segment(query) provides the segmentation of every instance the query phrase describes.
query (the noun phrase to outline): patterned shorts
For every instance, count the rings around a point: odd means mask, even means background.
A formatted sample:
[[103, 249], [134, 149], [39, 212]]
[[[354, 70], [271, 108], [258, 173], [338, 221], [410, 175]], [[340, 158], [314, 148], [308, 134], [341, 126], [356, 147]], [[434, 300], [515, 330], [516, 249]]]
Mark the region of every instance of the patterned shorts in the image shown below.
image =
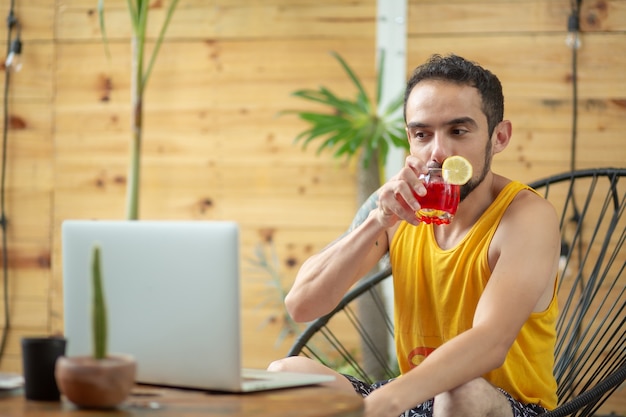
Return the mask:
[[[533, 417], [545, 413], [547, 410], [536, 404], [525, 404], [514, 399], [509, 393], [499, 388], [498, 389], [508, 400], [512, 408], [514, 417]], [[369, 384], [349, 375], [344, 375], [352, 384], [355, 391], [364, 397], [368, 395], [376, 389], [393, 380], [388, 380], [377, 382], [373, 384]], [[404, 412], [400, 417], [433, 417], [433, 411], [434, 399], [430, 399], [414, 408]]]

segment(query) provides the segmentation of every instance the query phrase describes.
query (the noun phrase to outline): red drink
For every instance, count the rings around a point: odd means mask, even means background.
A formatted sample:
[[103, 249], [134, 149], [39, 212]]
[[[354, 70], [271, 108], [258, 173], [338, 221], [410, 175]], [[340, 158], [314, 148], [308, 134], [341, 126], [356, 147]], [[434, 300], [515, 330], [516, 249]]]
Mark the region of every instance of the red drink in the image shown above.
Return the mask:
[[442, 177], [431, 174], [425, 178], [424, 185], [428, 191], [424, 197], [414, 194], [422, 208], [415, 213], [420, 222], [438, 224], [449, 224], [457, 209], [460, 199], [460, 185], [456, 185], [448, 184], [443, 181]]

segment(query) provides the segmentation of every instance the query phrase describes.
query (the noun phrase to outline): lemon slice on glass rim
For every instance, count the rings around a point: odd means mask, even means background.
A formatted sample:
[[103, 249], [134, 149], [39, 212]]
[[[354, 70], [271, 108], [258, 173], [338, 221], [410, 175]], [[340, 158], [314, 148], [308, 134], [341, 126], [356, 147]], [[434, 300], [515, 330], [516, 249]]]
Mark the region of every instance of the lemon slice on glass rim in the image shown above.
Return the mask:
[[467, 183], [471, 179], [473, 171], [472, 166], [467, 159], [459, 155], [455, 155], [444, 160], [442, 167], [444, 181], [450, 184], [457, 185], [462, 185]]

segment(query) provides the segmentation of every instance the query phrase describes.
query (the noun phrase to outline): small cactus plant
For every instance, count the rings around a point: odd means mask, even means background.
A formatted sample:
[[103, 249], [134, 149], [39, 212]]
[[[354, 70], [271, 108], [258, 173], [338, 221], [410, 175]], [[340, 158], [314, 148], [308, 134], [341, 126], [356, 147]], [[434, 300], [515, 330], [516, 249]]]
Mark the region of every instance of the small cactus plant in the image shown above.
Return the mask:
[[108, 355], [107, 337], [108, 331], [106, 306], [103, 285], [103, 277], [101, 265], [101, 248], [97, 244], [92, 247], [91, 274], [93, 291], [92, 304], [92, 323], [93, 351], [92, 355], [69, 357], [63, 356], [58, 359], [55, 368], [55, 377], [60, 390], [68, 400], [81, 408], [100, 409], [110, 409], [116, 407], [127, 399], [135, 383], [136, 369], [136, 360], [129, 354], [116, 354]]
[[93, 340], [93, 355], [94, 359], [103, 359], [107, 357], [107, 316], [105, 299], [102, 280], [102, 272], [100, 258], [101, 251], [99, 245], [94, 245], [92, 253], [92, 274], [93, 296], [92, 312]]

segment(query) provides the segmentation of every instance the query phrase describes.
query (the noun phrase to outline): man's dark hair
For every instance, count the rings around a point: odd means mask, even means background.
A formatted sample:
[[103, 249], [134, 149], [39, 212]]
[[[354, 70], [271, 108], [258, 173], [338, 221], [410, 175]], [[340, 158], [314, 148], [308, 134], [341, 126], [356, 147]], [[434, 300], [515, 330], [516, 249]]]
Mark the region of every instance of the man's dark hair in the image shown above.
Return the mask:
[[404, 99], [404, 116], [406, 124], [406, 109], [408, 97], [413, 89], [419, 82], [427, 80], [439, 80], [473, 87], [478, 90], [482, 101], [482, 111], [487, 116], [488, 130], [490, 138], [498, 123], [503, 120], [504, 110], [504, 100], [501, 83], [494, 74], [475, 63], [453, 54], [445, 56], [435, 54], [428, 61], [416, 68], [407, 83]]

